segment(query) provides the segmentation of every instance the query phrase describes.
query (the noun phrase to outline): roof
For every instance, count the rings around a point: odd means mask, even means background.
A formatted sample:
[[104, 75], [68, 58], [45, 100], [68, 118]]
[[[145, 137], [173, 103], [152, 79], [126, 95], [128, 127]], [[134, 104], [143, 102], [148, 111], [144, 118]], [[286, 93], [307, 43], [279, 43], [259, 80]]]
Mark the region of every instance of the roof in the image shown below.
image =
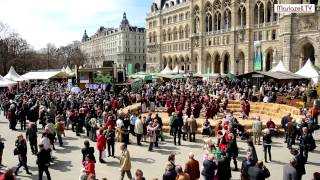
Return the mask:
[[51, 71], [47, 72], [29, 72], [21, 76], [24, 78], [30, 80], [40, 80], [57, 79], [61, 79], [61, 78], [63, 79], [68, 78], [68, 74], [66, 72], [58, 71]]
[[24, 81], [25, 79], [18, 74], [16, 73], [15, 69], [11, 66], [9, 71], [5, 77], [4, 75], [4, 78], [9, 80], [17, 82]]
[[310, 60], [310, 58], [303, 67], [297, 72], [295, 73], [298, 75], [307, 76], [305, 77], [314, 78], [319, 77], [320, 74], [316, 67], [314, 66]]
[[269, 71], [272, 72], [289, 72], [285, 67], [282, 61], [280, 60], [276, 67], [273, 68]]
[[297, 79], [295, 80], [302, 79], [307, 79], [307, 77], [295, 74], [291, 72], [269, 72], [271, 71], [267, 72], [259, 71], [260, 72], [255, 71], [253, 72], [252, 72], [240, 75], [237, 77], [244, 77], [249, 76], [254, 74], [258, 74], [262, 75], [263, 78], [265, 76], [280, 80], [286, 80]]
[[17, 84], [16, 82], [8, 80], [4, 78], [0, 75], [0, 87], [9, 87], [7, 86]]

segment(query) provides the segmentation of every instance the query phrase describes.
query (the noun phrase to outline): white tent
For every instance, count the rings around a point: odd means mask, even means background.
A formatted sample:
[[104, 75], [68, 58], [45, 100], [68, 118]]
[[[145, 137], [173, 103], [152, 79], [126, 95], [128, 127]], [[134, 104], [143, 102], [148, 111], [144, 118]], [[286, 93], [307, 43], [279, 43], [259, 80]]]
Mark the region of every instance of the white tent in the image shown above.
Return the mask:
[[42, 72], [29, 72], [21, 76], [25, 79], [32, 80], [43, 80], [54, 79], [58, 79], [62, 78], [64, 79], [68, 77], [69, 76], [66, 72], [58, 71], [46, 71]]
[[63, 72], [67, 71], [66, 70], [64, 66], [63, 67], [61, 70]]
[[26, 80], [18, 74], [16, 72], [12, 66], [11, 66], [9, 71], [6, 76], [3, 77], [8, 80], [18, 82]]
[[169, 65], [167, 65], [164, 70], [161, 71], [160, 74], [172, 74], [173, 73], [169, 67]]
[[182, 74], [185, 72], [183, 70], [179, 69], [178, 65], [176, 65], [176, 66], [172, 71], [173, 74], [179, 74], [177, 73]]
[[13, 85], [18, 84], [16, 82], [8, 80], [4, 78], [0, 75], [0, 87], [8, 87], [9, 85]]
[[65, 71], [69, 76], [73, 76], [74, 74], [68, 65], [65, 70]]
[[319, 80], [320, 73], [312, 63], [309, 58], [309, 60], [306, 63], [299, 71], [294, 74], [296, 74], [310, 78], [311, 78], [313, 83], [317, 84]]
[[272, 72], [289, 72], [285, 67], [282, 61], [283, 60], [280, 60], [276, 67], [273, 68], [269, 71]]

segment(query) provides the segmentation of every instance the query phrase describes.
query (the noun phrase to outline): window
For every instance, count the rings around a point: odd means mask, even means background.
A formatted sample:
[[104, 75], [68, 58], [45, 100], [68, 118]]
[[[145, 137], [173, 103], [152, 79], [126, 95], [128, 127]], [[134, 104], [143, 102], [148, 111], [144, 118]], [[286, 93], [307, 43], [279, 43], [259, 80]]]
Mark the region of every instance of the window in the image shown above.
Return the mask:
[[163, 19], [162, 22], [163, 25], [166, 25], [166, 19]]
[[257, 32], [254, 32], [254, 41], [255, 41], [259, 40], [257, 38]]
[[262, 31], [259, 31], [259, 40], [262, 40]]
[[153, 28], [152, 27], [152, 22], [149, 22], [149, 29]]
[[276, 30], [272, 30], [272, 40], [276, 40]]

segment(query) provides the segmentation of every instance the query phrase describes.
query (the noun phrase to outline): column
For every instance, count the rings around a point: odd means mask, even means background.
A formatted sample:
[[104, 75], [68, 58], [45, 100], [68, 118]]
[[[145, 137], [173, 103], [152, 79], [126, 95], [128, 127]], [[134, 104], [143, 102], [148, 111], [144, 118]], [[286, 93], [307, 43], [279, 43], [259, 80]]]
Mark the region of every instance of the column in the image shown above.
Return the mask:
[[263, 60], [262, 64], [263, 68], [262, 66], [264, 72], [265, 70], [266, 72], [266, 55], [263, 51], [262, 56], [262, 62]]

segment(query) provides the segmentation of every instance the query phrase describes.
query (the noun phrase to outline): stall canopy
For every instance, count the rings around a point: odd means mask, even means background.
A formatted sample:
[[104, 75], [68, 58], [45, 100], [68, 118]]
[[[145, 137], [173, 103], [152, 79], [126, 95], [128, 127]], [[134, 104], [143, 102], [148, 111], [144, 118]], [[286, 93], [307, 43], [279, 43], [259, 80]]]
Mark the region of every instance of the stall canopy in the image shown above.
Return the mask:
[[320, 73], [318, 68], [314, 66], [310, 60], [310, 58], [303, 67], [297, 72], [295, 74], [307, 77], [311, 79], [312, 79], [313, 84], [314, 83], [318, 83], [319, 79]]
[[272, 68], [269, 72], [289, 72], [285, 67], [282, 61], [283, 60], [280, 60], [276, 67]]
[[65, 72], [59, 71], [47, 71], [41, 72], [42, 71], [38, 72], [29, 72], [21, 76], [25, 79], [32, 80], [40, 80], [57, 79], [63, 79], [68, 78], [69, 75]]
[[8, 87], [9, 85], [13, 85], [18, 84], [16, 82], [8, 80], [4, 78], [0, 75], [0, 87]]
[[25, 80], [23, 77], [16, 73], [15, 69], [11, 66], [9, 71], [5, 77], [4, 75], [4, 78], [11, 81], [20, 82]]
[[172, 74], [173, 73], [169, 67], [169, 65], [167, 65], [164, 70], [161, 71], [160, 74]]
[[133, 74], [130, 76], [131, 78], [145, 80], [146, 81], [154, 79], [153, 78], [153, 76], [144, 72], [140, 72]]
[[66, 72], [69, 76], [73, 76], [74, 74], [68, 65], [65, 69], [65, 74]]
[[178, 74], [181, 73], [179, 74], [184, 73], [184, 71], [179, 69], [178, 65], [177, 64], [173, 70], [172, 69], [172, 74]]
[[244, 74], [237, 76], [240, 78], [262, 78], [267, 77], [280, 80], [292, 80], [307, 79], [307, 77], [296, 74], [289, 72], [266, 72], [260, 71], [256, 72], [252, 72]]

